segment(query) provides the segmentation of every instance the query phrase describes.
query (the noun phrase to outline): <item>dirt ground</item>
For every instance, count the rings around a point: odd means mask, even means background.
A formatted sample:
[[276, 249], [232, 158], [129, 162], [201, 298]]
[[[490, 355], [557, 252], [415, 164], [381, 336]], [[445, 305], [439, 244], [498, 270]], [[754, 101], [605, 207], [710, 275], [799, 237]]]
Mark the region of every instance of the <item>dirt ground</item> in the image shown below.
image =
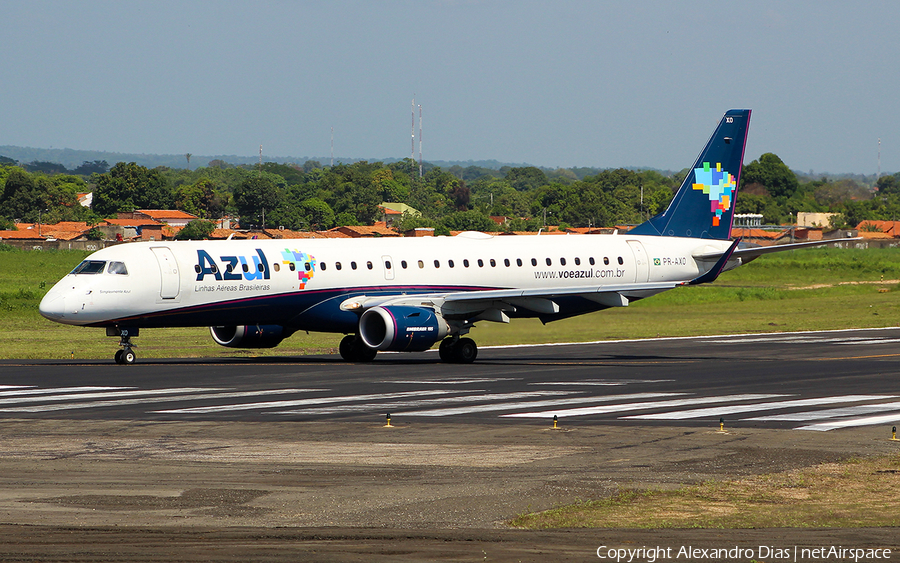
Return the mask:
[[720, 433], [711, 428], [604, 426], [566, 426], [556, 431], [540, 424], [404, 424], [390, 428], [364, 423], [144, 422], [49, 420], [7, 420], [0, 423], [0, 561], [597, 561], [597, 548], [673, 547], [671, 560], [734, 560], [701, 553], [696, 558], [673, 557], [681, 546], [710, 550], [742, 546], [758, 557], [798, 546], [834, 546], [891, 549], [897, 559], [900, 537], [897, 529], [777, 530], [586, 530], [530, 531], [510, 529], [504, 522], [517, 514], [610, 495], [623, 488], [676, 487], [683, 484], [780, 471], [828, 461], [898, 452], [898, 445], [885, 439], [882, 429], [864, 428], [821, 433], [790, 430], [742, 429]]

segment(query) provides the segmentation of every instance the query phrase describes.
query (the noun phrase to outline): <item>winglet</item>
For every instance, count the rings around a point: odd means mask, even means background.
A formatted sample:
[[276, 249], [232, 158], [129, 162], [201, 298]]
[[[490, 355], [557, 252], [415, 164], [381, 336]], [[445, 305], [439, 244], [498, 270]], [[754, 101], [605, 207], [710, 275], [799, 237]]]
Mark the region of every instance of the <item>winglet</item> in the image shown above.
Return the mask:
[[725, 266], [742, 239], [737, 238], [709, 271], [687, 283], [687, 285], [694, 285], [708, 283], [715, 281], [725, 268]]

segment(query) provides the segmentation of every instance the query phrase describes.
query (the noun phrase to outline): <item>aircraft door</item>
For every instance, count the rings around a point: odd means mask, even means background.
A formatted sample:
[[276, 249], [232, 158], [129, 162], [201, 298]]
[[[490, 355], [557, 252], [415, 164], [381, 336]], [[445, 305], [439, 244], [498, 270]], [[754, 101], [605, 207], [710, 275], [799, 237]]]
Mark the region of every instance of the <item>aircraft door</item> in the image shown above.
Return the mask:
[[178, 265], [172, 252], [169, 247], [151, 247], [152, 250], [159, 265], [161, 277], [160, 300], [177, 300], [180, 293], [180, 277]]
[[635, 261], [635, 283], [643, 283], [649, 281], [649, 261], [644, 248], [641, 242], [636, 240], [627, 240], [628, 243], [633, 253]]
[[384, 267], [384, 274], [386, 280], [394, 280], [394, 275], [393, 262], [390, 256], [382, 256], [382, 259]]

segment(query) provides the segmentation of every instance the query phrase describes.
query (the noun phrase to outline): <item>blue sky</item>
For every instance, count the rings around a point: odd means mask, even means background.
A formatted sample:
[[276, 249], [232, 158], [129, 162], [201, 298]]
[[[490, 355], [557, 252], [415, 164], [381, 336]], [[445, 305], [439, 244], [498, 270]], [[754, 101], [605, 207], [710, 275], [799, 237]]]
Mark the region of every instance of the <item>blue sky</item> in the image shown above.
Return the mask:
[[725, 110], [748, 107], [753, 110], [746, 161], [774, 151], [791, 167], [801, 171], [875, 173], [880, 137], [882, 171], [900, 171], [900, 43], [896, 39], [900, 2], [669, 1], [389, 0], [380, 2], [357, 0], [275, 2], [199, 1], [5, 1], [0, 30], [0, 144], [140, 153], [256, 155], [261, 143], [266, 156], [329, 156], [332, 126], [337, 158], [401, 158], [410, 154], [410, 104], [413, 93], [423, 108], [425, 160], [495, 160], [544, 166], [645, 166], [677, 170], [690, 165]]

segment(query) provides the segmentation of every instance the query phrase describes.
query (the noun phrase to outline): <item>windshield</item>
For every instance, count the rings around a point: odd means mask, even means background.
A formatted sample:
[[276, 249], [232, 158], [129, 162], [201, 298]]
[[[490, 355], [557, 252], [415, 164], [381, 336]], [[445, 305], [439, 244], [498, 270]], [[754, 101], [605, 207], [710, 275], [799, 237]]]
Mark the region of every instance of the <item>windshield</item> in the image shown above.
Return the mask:
[[108, 273], [112, 274], [127, 275], [127, 269], [124, 263], [116, 261], [110, 261], [108, 269]]
[[70, 272], [72, 274], [98, 274], [103, 272], [106, 264], [106, 261], [89, 260], [85, 260], [78, 265], [75, 269]]

